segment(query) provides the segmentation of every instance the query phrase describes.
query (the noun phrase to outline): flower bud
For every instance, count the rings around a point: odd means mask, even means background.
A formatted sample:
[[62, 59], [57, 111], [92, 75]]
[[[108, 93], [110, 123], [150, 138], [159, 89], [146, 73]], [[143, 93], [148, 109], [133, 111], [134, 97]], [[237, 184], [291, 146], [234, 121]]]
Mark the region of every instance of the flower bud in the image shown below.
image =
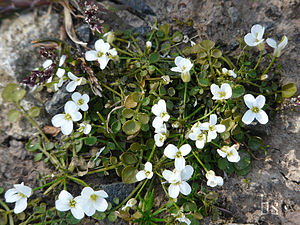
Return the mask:
[[149, 50], [152, 46], [152, 43], [149, 41], [146, 42], [146, 46]]

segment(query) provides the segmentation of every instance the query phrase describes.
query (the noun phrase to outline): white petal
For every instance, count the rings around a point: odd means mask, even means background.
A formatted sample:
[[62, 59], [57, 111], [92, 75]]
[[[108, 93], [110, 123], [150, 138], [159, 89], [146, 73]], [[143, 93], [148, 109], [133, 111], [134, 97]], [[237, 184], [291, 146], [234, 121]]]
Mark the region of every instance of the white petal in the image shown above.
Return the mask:
[[64, 122], [66, 123], [62, 124], [61, 129], [62, 133], [66, 135], [68, 135], [72, 133], [73, 129], [73, 122], [71, 121], [66, 121]]
[[160, 133], [156, 134], [154, 136], [155, 143], [157, 147], [162, 147], [164, 143], [165, 142], [161, 141], [162, 134]]
[[247, 45], [253, 47], [251, 46], [256, 46], [257, 45], [256, 40], [251, 33], [248, 33], [248, 34], [244, 36], [244, 40]]
[[204, 122], [206, 123], [202, 123], [201, 128], [203, 130], [209, 130], [210, 123], [208, 122]]
[[164, 121], [163, 121], [161, 117], [155, 117], [153, 121], [152, 120], [152, 125], [154, 128], [158, 128], [162, 126]]
[[101, 51], [102, 53], [106, 53], [110, 48], [110, 47], [109, 43], [106, 43], [101, 39], [97, 40], [95, 43], [95, 47], [96, 51]]
[[217, 149], [218, 154], [223, 158], [225, 158], [227, 155], [227, 153], [219, 149]]
[[174, 159], [178, 150], [176, 146], [172, 144], [169, 144], [164, 150], [164, 155], [170, 159]]
[[177, 56], [175, 59], [175, 64], [176, 66], [180, 66], [182, 64], [181, 61], [185, 59], [184, 58], [180, 56]]
[[162, 107], [158, 104], [157, 104], [153, 105], [153, 106], [151, 110], [154, 115], [159, 116], [160, 116], [160, 114], [164, 111]]
[[95, 194], [100, 197], [103, 198], [107, 198], [108, 196], [107, 192], [106, 192], [103, 190], [98, 190], [100, 191], [95, 191]]
[[263, 95], [259, 95], [258, 97], [257, 95], [255, 102], [256, 100], [256, 106], [260, 108], [260, 109], [263, 108], [264, 104], [265, 106], [265, 100], [266, 100], [264, 96]]
[[89, 124], [86, 124], [85, 128], [84, 129], [84, 134], [87, 134], [85, 135], [89, 134], [92, 128], [93, 127]]
[[221, 85], [221, 91], [224, 91], [226, 94], [225, 99], [229, 99], [232, 95], [232, 90], [231, 86], [227, 83], [225, 83]]
[[228, 73], [228, 69], [226, 68], [222, 68], [222, 72], [223, 74], [227, 74]]
[[58, 114], [54, 116], [51, 121], [53, 125], [53, 126], [57, 127], [61, 127], [63, 123], [64, 124], [65, 123], [64, 116], [65, 118], [65, 114]]
[[66, 57], [66, 55], [62, 55], [59, 61], [59, 67], [60, 67], [64, 64]]
[[65, 69], [59, 68], [58, 67], [56, 74], [59, 78], [63, 77], [63, 76], [65, 73]]
[[18, 192], [17, 189], [13, 188], [8, 190], [7, 190], [4, 197], [5, 197], [5, 201], [8, 203], [12, 203], [18, 201], [20, 198], [21, 200], [21, 197]]
[[264, 124], [268, 123], [269, 119], [268, 120], [268, 116], [264, 110], [259, 110], [261, 111], [257, 114], [256, 115], [256, 119], [260, 122], [258, 123]]
[[164, 178], [165, 179], [168, 181], [172, 178], [173, 172], [169, 170], [164, 170], [162, 174], [162, 175]]
[[179, 194], [180, 189], [179, 185], [171, 184], [168, 189], [169, 196], [172, 198], [177, 198]]
[[172, 67], [170, 70], [174, 72], [180, 72], [181, 74], [182, 70], [180, 67]]
[[70, 201], [68, 201], [65, 199], [59, 199], [55, 201], [55, 206], [58, 211], [64, 211], [62, 212], [70, 210], [71, 206], [70, 208]]
[[251, 94], [247, 94], [245, 95], [244, 96], [244, 101], [248, 108], [252, 108], [253, 106], [254, 101], [255, 103], [255, 99], [253, 95]]
[[204, 146], [206, 141], [206, 138], [203, 138], [203, 140], [196, 140], [196, 144], [195, 142], [197, 148], [199, 149], [203, 149]]
[[27, 198], [22, 198], [18, 200], [15, 205], [14, 212], [16, 214], [23, 212], [26, 208], [27, 206]]
[[182, 154], [182, 156], [185, 156], [189, 154], [192, 149], [190, 145], [189, 144], [186, 144], [182, 145], [179, 149], [179, 150]]
[[75, 218], [79, 220], [80, 220], [84, 217], [84, 213], [83, 209], [79, 206], [74, 206], [76, 207], [71, 208], [71, 212], [74, 217]]
[[288, 43], [288, 38], [285, 36], [284, 35], [281, 41], [278, 46], [278, 47], [281, 51], [284, 47], [285, 49], [285, 47]]
[[71, 97], [72, 99], [75, 103], [79, 100], [81, 99], [82, 95], [78, 92], [74, 92]]
[[49, 59], [45, 61], [42, 66], [43, 66], [44, 70], [45, 69], [52, 65], [53, 61]]
[[222, 133], [225, 132], [226, 128], [226, 126], [221, 124], [217, 124], [219, 125], [215, 125], [216, 129], [216, 130], [218, 133]]
[[153, 172], [151, 172], [147, 175], [147, 179], [151, 179], [153, 176]]
[[85, 54], [85, 59], [88, 61], [96, 61], [98, 57], [97, 56], [97, 51], [93, 50], [89, 51], [88, 50]]
[[231, 152], [232, 153], [228, 155], [227, 158], [229, 162], [233, 162], [235, 163], [240, 161], [240, 157], [236, 149], [232, 149]]
[[80, 106], [80, 109], [83, 111], [88, 111], [89, 107], [88, 104], [84, 103], [84, 104]]
[[188, 135], [188, 136], [191, 140], [196, 141], [199, 134], [195, 132], [193, 132]]
[[83, 94], [81, 97], [84, 101], [84, 102], [88, 103], [90, 99], [88, 95], [87, 94]]
[[146, 162], [144, 169], [146, 171], [152, 171], [152, 163], [150, 162]]
[[220, 93], [220, 89], [218, 85], [214, 84], [212, 84], [210, 88], [211, 91], [214, 96], [217, 96], [218, 94], [219, 91]]
[[235, 79], [237, 76], [237, 75], [234, 71], [230, 70], [229, 72], [230, 76], [234, 77]]
[[194, 170], [192, 166], [188, 165], [181, 171], [181, 177], [183, 181], [186, 181], [190, 179], [194, 172]]
[[267, 38], [266, 41], [269, 46], [273, 48], [277, 48], [277, 44], [275, 40], [271, 38]]
[[58, 199], [65, 200], [68, 202], [72, 199], [73, 199], [73, 197], [70, 193], [65, 190], [62, 190], [59, 195]]
[[73, 74], [74, 73], [68, 72], [68, 76], [71, 80], [75, 81], [78, 77]]
[[179, 170], [180, 171], [184, 169], [185, 167], [185, 161], [184, 157], [177, 158], [176, 156], [175, 161], [175, 166], [176, 170]]
[[214, 180], [210, 179], [208, 180], [207, 181], [207, 186], [213, 187], [217, 186], [217, 184]]
[[14, 186], [18, 192], [23, 194], [27, 197], [30, 197], [32, 193], [32, 189], [29, 187], [24, 185], [23, 182], [20, 184], [15, 184]]
[[159, 104], [157, 105], [161, 108], [161, 112], [166, 112], [166, 104], [165, 100], [161, 99], [160, 99], [157, 104]]
[[210, 125], [215, 125], [217, 122], [217, 115], [216, 114], [212, 114], [211, 116], [210, 114], [210, 120], [209, 121]]
[[90, 187], [87, 187], [83, 188], [83, 189], [81, 193], [81, 196], [84, 198], [88, 198], [89, 200], [90, 196], [90, 195], [94, 194], [94, 190]]
[[208, 134], [208, 142], [210, 142], [210, 141], [215, 139], [217, 136], [217, 132], [215, 131], [209, 131]]
[[96, 210], [93, 203], [90, 201], [86, 201], [86, 203], [82, 205], [82, 207], [84, 211], [87, 216], [91, 216], [95, 214]]
[[99, 58], [98, 57], [98, 61], [100, 65], [100, 67], [102, 70], [105, 69], [105, 68], [107, 65], [109, 61], [109, 58], [105, 55], [103, 56]]
[[71, 83], [70, 81], [66, 87], [66, 89], [69, 93], [70, 92], [76, 91], [75, 90], [77, 86], [77, 83], [75, 81], [71, 81]]
[[64, 109], [65, 113], [71, 113], [78, 110], [78, 108], [75, 102], [71, 101], [69, 101], [65, 104]]
[[95, 203], [95, 209], [100, 212], [104, 212], [108, 207], [108, 204], [106, 200], [102, 198], [98, 198]]
[[139, 181], [146, 179], [146, 175], [144, 170], [140, 171], [136, 174], [136, 178], [138, 182]]
[[222, 177], [218, 176], [215, 177], [215, 183], [216, 181], [217, 185], [222, 186], [224, 182]]
[[109, 54], [112, 56], [117, 56], [117, 52], [115, 48], [111, 49], [108, 51], [108, 55]]
[[185, 195], [189, 195], [191, 192], [191, 188], [189, 184], [185, 181], [182, 181], [179, 186], [180, 186], [180, 192]]
[[249, 124], [253, 121], [256, 116], [256, 114], [252, 112], [252, 110], [250, 109], [243, 115], [242, 120], [245, 124]]

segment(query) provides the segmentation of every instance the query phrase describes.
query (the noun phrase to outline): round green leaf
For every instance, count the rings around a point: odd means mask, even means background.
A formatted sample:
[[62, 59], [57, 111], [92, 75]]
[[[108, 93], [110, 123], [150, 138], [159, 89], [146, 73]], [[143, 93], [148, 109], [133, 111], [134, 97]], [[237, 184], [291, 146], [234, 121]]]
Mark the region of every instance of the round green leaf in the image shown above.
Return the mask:
[[149, 117], [146, 113], [138, 113], [137, 117], [138, 117], [139, 122], [143, 124], [148, 124], [150, 118]]
[[293, 96], [297, 91], [297, 88], [295, 83], [289, 83], [282, 86], [282, 97], [285, 98], [289, 98]]
[[1, 195], [4, 191], [4, 188], [2, 187], [0, 187], [0, 193]]
[[197, 205], [195, 203], [191, 202], [186, 202], [183, 204], [183, 208], [185, 212], [193, 212], [197, 210]]
[[151, 53], [149, 57], [149, 62], [150, 64], [158, 62], [160, 57], [159, 53], [155, 52], [153, 53]]
[[35, 117], [39, 116], [40, 112], [40, 108], [36, 106], [34, 106], [30, 108], [28, 112], [28, 113], [31, 117]]
[[129, 120], [125, 122], [122, 127], [123, 132], [127, 134], [128, 135], [132, 135], [136, 133], [140, 130], [141, 126], [140, 122], [138, 122], [134, 120]]
[[170, 95], [171, 97], [175, 95], [176, 92], [174, 88], [172, 87], [171, 86], [168, 90], [169, 97]]
[[114, 212], [110, 212], [108, 216], [108, 220], [111, 222], [115, 222], [117, 219], [117, 217]]
[[142, 146], [137, 142], [135, 142], [130, 145], [130, 150], [134, 152], [136, 152], [140, 150], [141, 150]]
[[92, 146], [96, 144], [97, 140], [97, 138], [93, 136], [92, 137], [88, 137], [84, 138], [84, 141], [86, 145]]
[[26, 92], [24, 89], [23, 89], [18, 85], [14, 83], [9, 83], [4, 89], [2, 93], [2, 99], [7, 102], [16, 102], [20, 100], [25, 96]]
[[18, 110], [13, 109], [12, 111], [11, 109], [8, 113], [8, 120], [13, 123], [18, 121], [20, 119], [21, 115], [21, 114]]
[[207, 51], [211, 50], [215, 45], [215, 43], [213, 41], [209, 40], [204, 40], [200, 42], [200, 46]]
[[259, 137], [251, 137], [248, 141], [248, 145], [251, 150], [257, 150], [261, 149], [264, 145], [264, 144], [263, 140]]
[[123, 152], [125, 153], [121, 154], [120, 158], [121, 162], [122, 162], [129, 165], [137, 163], [138, 161], [136, 157], [133, 153], [129, 152]]
[[134, 166], [128, 165], [130, 166], [126, 166], [122, 171], [122, 181], [125, 183], [129, 184], [137, 182], [136, 177], [136, 175], [138, 171]]
[[249, 166], [251, 162], [250, 154], [246, 151], [239, 151], [239, 154], [241, 158], [239, 162], [235, 163], [234, 165], [237, 170], [242, 170]]
[[113, 122], [111, 126], [111, 131], [112, 129], [113, 133], [118, 133], [116, 132], [120, 131], [121, 127], [121, 123], [118, 119], [117, 121]]
[[41, 160], [43, 156], [43, 153], [37, 153], [34, 157], [34, 161], [36, 161], [36, 162]]
[[211, 53], [211, 55], [215, 58], [220, 58], [222, 56], [222, 52], [218, 49], [213, 49]]
[[210, 83], [208, 79], [204, 78], [201, 78], [203, 79], [199, 79], [201, 80], [199, 81], [201, 86], [205, 87], [210, 85]]
[[123, 117], [128, 118], [126, 119], [133, 117], [135, 113], [135, 111], [131, 109], [126, 108], [124, 109], [123, 109], [122, 113]]
[[238, 98], [244, 95], [245, 91], [245, 88], [241, 85], [237, 85], [233, 87], [232, 92], [232, 98]]
[[183, 36], [181, 32], [177, 31], [173, 34], [172, 39], [174, 42], [180, 42], [183, 38]]
[[103, 212], [96, 211], [96, 213], [91, 217], [97, 220], [102, 220], [106, 218], [106, 214]]

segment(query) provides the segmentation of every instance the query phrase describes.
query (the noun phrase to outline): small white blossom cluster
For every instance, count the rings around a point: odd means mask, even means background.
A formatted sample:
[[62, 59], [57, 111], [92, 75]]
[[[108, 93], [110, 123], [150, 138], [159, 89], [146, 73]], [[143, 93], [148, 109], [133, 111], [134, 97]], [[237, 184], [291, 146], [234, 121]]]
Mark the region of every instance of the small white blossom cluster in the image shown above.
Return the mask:
[[[261, 52], [264, 48], [264, 41], [263, 37], [265, 29], [264, 27], [258, 24], [254, 25], [253, 25], [251, 29], [251, 32], [245, 35], [244, 38], [245, 43], [249, 46], [254, 47], [252, 46], [257, 46]], [[281, 52], [285, 47], [288, 43], [288, 38], [284, 35], [279, 44], [277, 44], [275, 40], [271, 38], [267, 38], [266, 42], [270, 47], [274, 48], [274, 52], [273, 53], [274, 57], [279, 57], [281, 54]]]

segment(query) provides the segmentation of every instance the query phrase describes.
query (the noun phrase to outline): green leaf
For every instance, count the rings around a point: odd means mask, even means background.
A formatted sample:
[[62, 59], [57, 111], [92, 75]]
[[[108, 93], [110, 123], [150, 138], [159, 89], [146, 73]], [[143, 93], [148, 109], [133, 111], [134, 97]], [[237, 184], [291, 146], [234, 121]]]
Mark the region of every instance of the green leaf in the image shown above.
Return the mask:
[[238, 152], [241, 158], [239, 162], [235, 163], [234, 165], [237, 170], [242, 170], [249, 166], [251, 162], [250, 154], [246, 151], [242, 150], [244, 151], [240, 151]]
[[108, 220], [111, 222], [115, 222], [117, 219], [117, 217], [114, 212], [110, 212], [108, 216]]
[[34, 157], [34, 161], [36, 161], [36, 162], [41, 160], [43, 156], [43, 153], [37, 153]]
[[281, 89], [282, 91], [282, 97], [285, 98], [289, 98], [293, 96], [297, 91], [297, 88], [295, 83], [289, 83], [284, 85], [283, 85]]
[[116, 132], [120, 131], [121, 127], [122, 126], [120, 121], [118, 120], [114, 122], [113, 122], [111, 126], [111, 128], [113, 132], [114, 133], [118, 133]]
[[97, 138], [93, 136], [89, 137], [84, 138], [84, 141], [86, 145], [92, 146], [96, 144], [97, 140]]
[[4, 188], [2, 187], [0, 187], [0, 193], [1, 195], [4, 191]]
[[200, 42], [200, 46], [205, 50], [208, 51], [212, 49], [215, 45], [215, 43], [213, 41], [209, 40], [204, 40]]
[[47, 142], [46, 144], [45, 142], [45, 147], [47, 151], [52, 150], [54, 147], [54, 143], [52, 142]]
[[29, 140], [26, 144], [25, 148], [30, 152], [33, 152], [39, 149], [41, 149], [41, 148], [40, 144], [36, 142], [32, 142], [32, 140]]
[[119, 198], [117, 197], [116, 196], [113, 200], [114, 204], [118, 205], [120, 202]]
[[1, 210], [0, 212], [0, 224], [6, 225], [8, 221], [7, 214], [9, 214], [5, 212], [7, 211], [2, 212]]
[[128, 119], [134, 116], [135, 112], [135, 111], [131, 109], [126, 108], [124, 109], [123, 109], [122, 113], [123, 117], [127, 118]]
[[232, 174], [234, 171], [234, 167], [233, 163], [230, 163], [227, 159], [223, 158], [222, 158], [218, 160], [218, 166], [221, 170], [225, 170], [227, 173]]
[[160, 31], [162, 31], [164, 33], [164, 37], [167, 37], [169, 34], [169, 29], [170, 31], [169, 24], [164, 24], [162, 25], [161, 25], [158, 27]]
[[172, 87], [171, 86], [168, 90], [169, 97], [170, 95], [171, 97], [175, 95], [176, 92], [174, 88]]
[[138, 113], [137, 117], [138, 117], [139, 122], [142, 124], [148, 124], [150, 118], [149, 117], [146, 113]]
[[161, 50], [162, 54], [166, 54], [169, 53], [171, 45], [170, 43], [166, 42], [167, 43], [163, 43], [161, 46]]
[[122, 171], [122, 175], [121, 173], [122, 179], [122, 181], [125, 183], [129, 184], [137, 182], [136, 177], [136, 175], [138, 171], [134, 166], [128, 165], [130, 166], [126, 166]]
[[183, 208], [185, 212], [193, 212], [197, 210], [197, 205], [195, 203], [191, 202], [186, 202], [183, 204]]
[[172, 35], [172, 40], [175, 42], [180, 42], [183, 38], [183, 36], [181, 32], [177, 31]]
[[130, 152], [123, 152], [125, 153], [121, 154], [120, 158], [121, 162], [125, 163], [123, 164], [127, 164], [129, 165], [137, 163], [138, 161], [135, 155], [136, 154], [134, 154]]
[[127, 134], [128, 135], [132, 135], [136, 133], [140, 130], [141, 126], [140, 122], [138, 122], [134, 120], [129, 120], [125, 122], [122, 127], [123, 132]]
[[155, 63], [159, 61], [160, 57], [159, 53], [155, 52], [153, 53], [151, 53], [149, 57], [149, 62], [150, 64]]
[[91, 217], [97, 220], [102, 220], [106, 218], [106, 214], [103, 212], [96, 211], [96, 213]]
[[23, 89], [18, 85], [14, 83], [9, 83], [4, 89], [2, 93], [2, 99], [7, 102], [16, 102], [20, 100], [25, 96], [26, 92], [24, 89]]
[[35, 117], [39, 116], [40, 112], [40, 108], [36, 106], [34, 106], [30, 108], [28, 112], [28, 113], [31, 117]]
[[67, 213], [69, 214], [66, 216], [66, 222], [69, 224], [73, 224], [71, 225], [75, 224], [79, 224], [80, 220], [77, 220], [76, 217], [75, 219], [71, 213]]
[[202, 78], [202, 80], [201, 78], [199, 82], [201, 86], [206, 87], [210, 85], [210, 83], [208, 79], [204, 78]]
[[238, 175], [243, 176], [244, 176], [249, 173], [251, 169], [251, 165], [250, 165], [245, 168], [241, 170], [238, 170], [236, 171]]
[[232, 90], [232, 98], [238, 98], [244, 95], [245, 91], [245, 88], [241, 85], [237, 84], [239, 85], [234, 86]]
[[220, 58], [222, 55], [222, 51], [221, 51], [218, 49], [213, 49], [211, 53], [211, 55], [215, 58]]
[[21, 113], [17, 110], [13, 109], [9, 111], [8, 114], [8, 120], [13, 123], [18, 121], [20, 119], [21, 115]]
[[130, 150], [134, 152], [140, 151], [142, 148], [142, 146], [137, 142], [135, 142], [130, 145]]
[[255, 136], [257, 137], [251, 137], [248, 141], [248, 145], [251, 150], [257, 150], [261, 149], [264, 145], [264, 144], [263, 140], [259, 137]]

